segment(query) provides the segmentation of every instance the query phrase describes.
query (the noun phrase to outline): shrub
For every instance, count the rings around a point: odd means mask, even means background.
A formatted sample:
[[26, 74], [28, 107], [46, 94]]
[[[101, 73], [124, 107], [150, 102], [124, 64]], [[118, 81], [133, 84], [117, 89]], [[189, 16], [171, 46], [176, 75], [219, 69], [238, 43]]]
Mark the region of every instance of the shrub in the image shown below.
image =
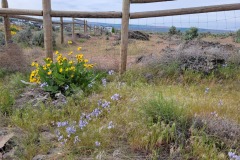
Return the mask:
[[115, 33], [115, 28], [113, 26], [112, 31], [112, 33]]
[[236, 37], [235, 41], [238, 43], [240, 43], [240, 28], [236, 33]]
[[[44, 33], [41, 29], [41, 31], [37, 31], [33, 36], [32, 41], [32, 45], [42, 47], [44, 47]], [[54, 34], [53, 36], [53, 45], [55, 48], [56, 44], [56, 38]]]
[[0, 45], [4, 45], [5, 43], [5, 38], [4, 33], [0, 32]]
[[[93, 66], [93, 64], [89, 64], [87, 59], [83, 59], [83, 54], [78, 54], [74, 57], [76, 57], [76, 63], [74, 60], [70, 60], [71, 57], [67, 58], [68, 57], [62, 57], [64, 56], [57, 51], [56, 50], [57, 58], [57, 62], [53, 63], [51, 59], [49, 58], [45, 59], [45, 65], [40, 66], [36, 63], [34, 62], [31, 64], [37, 68], [31, 72], [30, 78], [30, 82], [35, 83], [41, 83], [41, 87], [46, 91], [53, 95], [59, 92], [60, 92], [65, 95], [68, 95], [79, 89], [86, 91], [90, 88], [91, 88], [97, 76], [96, 76], [92, 70]], [[69, 56], [73, 54], [73, 52], [69, 52]], [[81, 48], [77, 49], [80, 50]]]
[[192, 27], [188, 30], [187, 30], [184, 36], [184, 39], [187, 40], [192, 40], [198, 37], [198, 28]]
[[174, 35], [178, 33], [177, 28], [174, 26], [173, 26], [169, 28], [169, 30], [168, 34], [170, 35]]
[[33, 35], [30, 28], [25, 29], [27, 30], [22, 30], [17, 33], [14, 38], [14, 39], [17, 43], [21, 43], [25, 45], [30, 45], [31, 43], [31, 39]]
[[183, 108], [178, 105], [176, 105], [173, 101], [169, 101], [165, 99], [164, 99], [162, 95], [158, 95], [155, 99], [151, 100], [148, 104], [144, 106], [144, 112], [146, 113], [147, 117], [150, 117], [154, 120], [152, 121], [156, 123], [160, 120], [163, 121], [167, 124], [171, 124], [175, 123], [178, 127], [182, 127], [191, 126], [187, 123], [191, 123], [191, 121], [189, 121], [187, 112]]

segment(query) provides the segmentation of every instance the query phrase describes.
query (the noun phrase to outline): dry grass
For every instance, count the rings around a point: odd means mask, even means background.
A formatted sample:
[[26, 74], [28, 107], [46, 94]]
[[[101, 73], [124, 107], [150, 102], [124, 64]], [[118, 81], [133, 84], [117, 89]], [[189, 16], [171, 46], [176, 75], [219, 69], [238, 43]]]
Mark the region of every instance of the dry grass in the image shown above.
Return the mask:
[[0, 50], [0, 68], [4, 70], [11, 71], [9, 72], [16, 71], [24, 71], [29, 70], [28, 63], [29, 56], [28, 58], [23, 52], [21, 48], [14, 44], [12, 44], [8, 47], [2, 47]]

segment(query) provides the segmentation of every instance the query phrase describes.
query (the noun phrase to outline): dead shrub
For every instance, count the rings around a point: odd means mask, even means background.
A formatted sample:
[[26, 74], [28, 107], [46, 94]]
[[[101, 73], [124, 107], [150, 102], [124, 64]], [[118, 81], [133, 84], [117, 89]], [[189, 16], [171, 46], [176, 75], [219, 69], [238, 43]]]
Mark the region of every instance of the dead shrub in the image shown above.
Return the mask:
[[1, 47], [0, 52], [0, 68], [4, 70], [11, 71], [9, 72], [14, 72], [18, 71], [23, 72], [27, 71], [31, 68], [29, 68], [29, 63], [27, 59], [27, 56], [23, 54], [23, 52], [21, 48], [15, 44], [11, 44], [7, 47]]

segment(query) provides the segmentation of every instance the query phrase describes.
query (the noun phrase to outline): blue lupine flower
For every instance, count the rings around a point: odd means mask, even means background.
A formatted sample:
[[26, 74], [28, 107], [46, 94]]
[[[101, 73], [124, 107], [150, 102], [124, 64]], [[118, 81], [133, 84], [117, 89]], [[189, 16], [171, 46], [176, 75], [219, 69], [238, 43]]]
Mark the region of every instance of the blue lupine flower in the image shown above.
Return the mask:
[[101, 144], [100, 142], [96, 141], [95, 144], [98, 148]]
[[109, 76], [110, 75], [113, 75], [114, 74], [114, 70], [112, 70], [108, 71]]
[[111, 98], [112, 100], [117, 101], [120, 99], [120, 95], [118, 94], [114, 94]]
[[58, 137], [58, 141], [61, 141], [63, 139], [63, 135], [62, 135]]
[[69, 89], [69, 86], [67, 85], [64, 87], [65, 91]]
[[84, 120], [81, 119], [79, 122], [79, 126], [81, 130], [82, 129], [87, 126], [88, 122]]
[[110, 121], [107, 128], [110, 129], [114, 128], [113, 122], [111, 121]]
[[63, 121], [65, 122], [57, 122], [57, 127], [64, 127], [68, 125], [68, 121]]
[[240, 160], [240, 156], [239, 156], [232, 152], [228, 152], [228, 155], [231, 160]]
[[106, 101], [104, 103], [103, 101], [101, 106], [104, 108], [109, 108], [110, 106], [110, 102]]
[[206, 95], [208, 92], [209, 94], [210, 88], [206, 88], [205, 91]]
[[99, 102], [97, 103], [99, 107], [100, 106], [102, 105], [102, 100], [101, 99], [97, 101]]
[[97, 108], [94, 110], [93, 111], [91, 114], [91, 116], [96, 117], [98, 117], [101, 113], [102, 111], [98, 108]]
[[45, 82], [39, 85], [41, 86], [39, 87], [43, 88], [48, 86], [48, 84], [49, 83]]
[[107, 84], [107, 81], [104, 77], [102, 80], [102, 84], [105, 88]]
[[74, 140], [74, 144], [80, 141], [78, 136], [75, 136]]
[[70, 136], [70, 135], [75, 133], [76, 132], [76, 128], [74, 126], [70, 126], [66, 128], [66, 131], [68, 135], [69, 138]]

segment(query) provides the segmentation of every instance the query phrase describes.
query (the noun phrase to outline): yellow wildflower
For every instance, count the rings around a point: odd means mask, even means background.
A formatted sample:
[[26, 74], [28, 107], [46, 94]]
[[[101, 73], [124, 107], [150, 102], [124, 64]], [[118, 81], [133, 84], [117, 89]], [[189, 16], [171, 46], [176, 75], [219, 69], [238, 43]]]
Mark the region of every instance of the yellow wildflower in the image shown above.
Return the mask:
[[46, 58], [46, 61], [51, 61], [51, 58]]
[[46, 63], [47, 67], [48, 67], [52, 66], [51, 65], [49, 62], [47, 65]]
[[51, 75], [52, 73], [52, 71], [50, 71], [46, 74]]
[[87, 63], [90, 61], [87, 59], [85, 59], [84, 62]]
[[73, 66], [72, 67], [71, 66], [69, 70], [74, 71], [77, 69]]
[[59, 53], [59, 51], [56, 51], [55, 54], [58, 55]]
[[73, 54], [72, 50], [71, 52], [68, 53], [69, 56]]
[[32, 62], [31, 66], [35, 66], [35, 62]]
[[73, 64], [73, 61], [69, 61], [69, 64]]
[[61, 67], [59, 71], [61, 74], [63, 71], [63, 69]]
[[72, 44], [72, 41], [70, 40], [69, 39], [68, 44]]
[[68, 68], [64, 71], [68, 72], [69, 70], [69, 68]]
[[43, 70], [47, 70], [47, 67], [45, 66], [43, 66]]
[[83, 47], [78, 47], [78, 51], [80, 51], [82, 48]]

